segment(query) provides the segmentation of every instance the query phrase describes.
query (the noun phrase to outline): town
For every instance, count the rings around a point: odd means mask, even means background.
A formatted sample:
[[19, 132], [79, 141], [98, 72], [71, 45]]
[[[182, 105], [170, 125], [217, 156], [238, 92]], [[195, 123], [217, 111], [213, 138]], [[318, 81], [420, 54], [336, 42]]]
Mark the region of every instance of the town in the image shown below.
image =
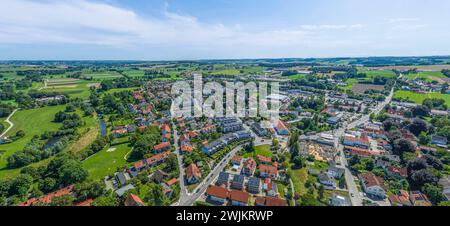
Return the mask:
[[[330, 59], [245, 60], [149, 62], [39, 62], [1, 62], [0, 67], [0, 133], [0, 204], [12, 206], [448, 206], [450, 202], [449, 168], [450, 164], [450, 118], [449, 57], [400, 58], [395, 61], [381, 58], [362, 58]], [[213, 82], [217, 84], [259, 82], [279, 85], [279, 92], [268, 94], [263, 100], [268, 103], [279, 102], [279, 117], [274, 120], [260, 115], [250, 116], [250, 108], [247, 102], [243, 117], [176, 116], [172, 104], [177, 95], [172, 93], [172, 86], [179, 81], [191, 83], [200, 75], [204, 82]]]

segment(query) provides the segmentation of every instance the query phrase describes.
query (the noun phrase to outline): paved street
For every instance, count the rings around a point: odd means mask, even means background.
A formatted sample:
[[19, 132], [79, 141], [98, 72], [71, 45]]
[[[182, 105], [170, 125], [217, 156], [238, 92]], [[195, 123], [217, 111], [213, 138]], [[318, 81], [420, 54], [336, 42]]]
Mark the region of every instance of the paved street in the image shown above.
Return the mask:
[[172, 127], [174, 131], [174, 132], [175, 152], [177, 156], [178, 162], [178, 166], [180, 170], [179, 180], [180, 186], [180, 197], [179, 202], [186, 199], [188, 195], [189, 195], [185, 185], [184, 176], [184, 170], [182, 157], [180, 151], [181, 151], [179, 147], [179, 137], [178, 133], [176, 129], [176, 127], [172, 122]]
[[[335, 137], [335, 144], [341, 156], [341, 165], [345, 167], [345, 178], [349, 192], [351, 202], [353, 206], [363, 206], [363, 198], [358, 190], [355, 182], [355, 178], [349, 169], [348, 163], [345, 157], [344, 150], [343, 146], [340, 141], [341, 137], [343, 137], [346, 129], [352, 129], [359, 125], [366, 123], [370, 120], [370, 115], [363, 115], [361, 118], [349, 124], [344, 123], [344, 127], [334, 131]], [[385, 101], [381, 103], [375, 108], [373, 112], [377, 114], [383, 110], [385, 106], [391, 102], [394, 93], [394, 89], [392, 89], [389, 96], [385, 100]]]
[[189, 194], [182, 199], [180, 199], [179, 204], [181, 206], [191, 206], [200, 196], [206, 192], [206, 190], [216, 177], [218, 177], [219, 173], [223, 171], [226, 165], [237, 152], [242, 149], [245, 144], [243, 144], [236, 147], [223, 158], [203, 181], [195, 190], [193, 194]]

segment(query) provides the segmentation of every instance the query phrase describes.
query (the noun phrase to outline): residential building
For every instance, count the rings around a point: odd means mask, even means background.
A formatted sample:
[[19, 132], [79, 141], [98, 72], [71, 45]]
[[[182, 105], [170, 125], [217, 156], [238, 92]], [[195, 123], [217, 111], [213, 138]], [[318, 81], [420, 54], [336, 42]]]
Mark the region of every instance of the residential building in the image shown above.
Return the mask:
[[231, 205], [236, 206], [246, 206], [248, 205], [249, 195], [247, 192], [238, 190], [231, 190], [229, 194], [230, 194], [229, 197], [231, 201]]
[[197, 166], [196, 164], [192, 163], [186, 169], [186, 179], [188, 184], [194, 184], [198, 182], [199, 182], [200, 178], [201, 178], [201, 174], [200, 170]]
[[269, 178], [265, 178], [264, 182], [263, 189], [267, 194], [267, 196], [275, 197], [278, 196], [277, 184], [271, 179]]
[[161, 143], [157, 145], [156, 144], [153, 148], [154, 152], [159, 153], [167, 150], [171, 148], [171, 144], [168, 142], [164, 142], [162, 143]]
[[259, 167], [260, 177], [264, 178], [269, 177], [273, 179], [279, 178], [278, 177], [278, 170], [275, 166], [271, 165], [269, 165], [261, 164]]
[[276, 197], [257, 197], [255, 200], [255, 206], [285, 206], [287, 205], [287, 201], [283, 199]]
[[411, 204], [408, 192], [404, 190], [401, 190], [397, 193], [399, 194], [394, 194], [390, 196], [388, 198], [392, 206], [409, 206], [413, 205]]
[[259, 136], [264, 137], [268, 135], [268, 133], [267, 129], [261, 127], [261, 124], [257, 122], [256, 122], [252, 124], [252, 128], [255, 133]]
[[222, 186], [209, 186], [206, 192], [207, 195], [209, 200], [213, 202], [218, 203], [221, 205], [225, 204], [226, 201], [229, 196], [229, 190]]
[[432, 206], [431, 202], [429, 201], [427, 196], [419, 191], [411, 191], [409, 197], [411, 202], [413, 206]]
[[349, 206], [349, 202], [347, 200], [344, 196], [336, 195], [335, 194], [330, 198], [329, 203], [330, 201], [330, 205], [335, 206]]
[[405, 168], [398, 167], [394, 166], [390, 166], [385, 169], [385, 172], [388, 177], [395, 178], [400, 180], [406, 178], [407, 176], [407, 169]]
[[132, 194], [130, 194], [127, 198], [124, 203], [125, 206], [143, 206], [145, 205], [143, 201], [141, 200], [139, 196]]
[[366, 173], [362, 173], [358, 175], [358, 177], [361, 182], [363, 189], [367, 194], [382, 198], [385, 198], [386, 194], [386, 189], [384, 184], [384, 180], [380, 177], [376, 176], [373, 173], [370, 172]]
[[243, 175], [234, 175], [234, 176], [231, 183], [231, 187], [232, 189], [241, 190], [244, 188], [244, 184], [245, 176]]
[[430, 143], [433, 144], [437, 145], [441, 147], [447, 147], [447, 138], [442, 136], [434, 135], [431, 138], [431, 139]]
[[255, 177], [250, 177], [248, 181], [247, 188], [247, 190], [249, 193], [258, 194], [261, 192], [261, 180], [259, 178]]
[[280, 120], [279, 119], [276, 123], [276, 124], [275, 128], [278, 135], [289, 135], [289, 131], [284, 122]]
[[335, 188], [336, 186], [336, 181], [331, 177], [329, 175], [325, 173], [320, 173], [318, 177], [318, 181], [322, 184], [329, 187]]
[[218, 186], [225, 185], [223, 186], [228, 187], [229, 177], [230, 179], [230, 174], [226, 172], [220, 172], [218, 178], [217, 182], [216, 180], [216, 185]]
[[123, 194], [130, 190], [135, 189], [135, 187], [131, 184], [129, 184], [115, 191], [118, 196], [121, 197], [123, 196]]
[[257, 164], [255, 160], [252, 158], [248, 158], [244, 163], [244, 165], [242, 169], [242, 174], [248, 176], [252, 176], [254, 173], [256, 169]]

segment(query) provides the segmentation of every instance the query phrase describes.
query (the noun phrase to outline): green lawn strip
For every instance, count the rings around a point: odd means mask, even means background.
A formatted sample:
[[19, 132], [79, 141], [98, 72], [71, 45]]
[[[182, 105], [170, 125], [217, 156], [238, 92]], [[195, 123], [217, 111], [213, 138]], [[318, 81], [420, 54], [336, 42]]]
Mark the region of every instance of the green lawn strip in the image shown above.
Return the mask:
[[[124, 143], [126, 144], [122, 144], [110, 147], [108, 146], [103, 150], [95, 154], [89, 158], [83, 161], [83, 166], [89, 173], [89, 178], [95, 180], [104, 178], [104, 177], [112, 174], [117, 171], [117, 168], [128, 164], [127, 160], [123, 157], [132, 149], [129, 147], [129, 143]], [[112, 149], [116, 149], [113, 152]]]

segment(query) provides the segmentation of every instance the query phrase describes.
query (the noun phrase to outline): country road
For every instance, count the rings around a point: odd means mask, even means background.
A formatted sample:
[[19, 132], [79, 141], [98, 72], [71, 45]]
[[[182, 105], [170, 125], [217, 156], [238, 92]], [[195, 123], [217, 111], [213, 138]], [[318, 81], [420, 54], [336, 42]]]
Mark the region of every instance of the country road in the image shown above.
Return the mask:
[[10, 121], [10, 118], [20, 109], [16, 109], [5, 119], [5, 123], [6, 121], [9, 125], [9, 126], [0, 136], [0, 138], [7, 134], [7, 132], [9, 132], [12, 128], [14, 125], [14, 123]]

